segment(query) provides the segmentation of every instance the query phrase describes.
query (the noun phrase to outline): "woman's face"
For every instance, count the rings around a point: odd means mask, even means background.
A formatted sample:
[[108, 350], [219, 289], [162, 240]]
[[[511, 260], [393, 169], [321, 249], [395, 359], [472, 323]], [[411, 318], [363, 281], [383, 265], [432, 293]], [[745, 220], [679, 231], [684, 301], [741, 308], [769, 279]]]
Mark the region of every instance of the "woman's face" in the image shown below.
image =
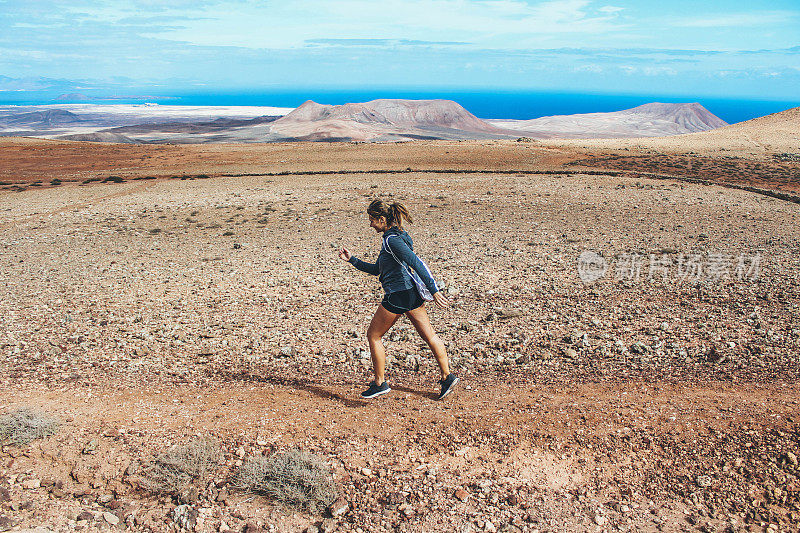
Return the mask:
[[369, 214], [370, 227], [375, 228], [376, 232], [381, 233], [387, 230], [388, 228], [386, 221], [386, 217], [383, 216], [376, 218]]

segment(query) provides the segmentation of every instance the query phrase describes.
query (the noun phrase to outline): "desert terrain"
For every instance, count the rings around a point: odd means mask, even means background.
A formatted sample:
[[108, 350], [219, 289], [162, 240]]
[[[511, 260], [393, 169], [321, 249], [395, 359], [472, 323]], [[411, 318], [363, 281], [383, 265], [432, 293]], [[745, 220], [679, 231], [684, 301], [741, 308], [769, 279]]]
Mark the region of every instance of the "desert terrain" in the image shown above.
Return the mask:
[[[5, 441], [0, 452], [0, 529], [200, 531], [539, 531], [797, 531], [800, 520], [800, 376], [798, 152], [792, 114], [751, 126], [733, 125], [702, 133], [658, 139], [421, 141], [389, 144], [319, 143], [136, 145], [0, 138], [1, 416], [29, 408], [60, 422], [55, 433], [20, 446]], [[340, 245], [365, 259], [375, 259], [381, 242], [368, 224], [365, 207], [375, 196], [404, 202], [416, 221], [407, 228], [451, 303], [450, 309], [427, 308], [462, 381], [452, 397], [436, 402], [436, 363], [405, 317], [385, 336], [392, 393], [368, 402], [358, 396], [371, 378], [365, 331], [382, 295], [379, 283], [336, 257]], [[238, 472], [252, 459], [298, 448], [325, 459], [338, 499], [320, 509], [301, 509], [237, 487]], [[153, 490], [152, 473], [160, 453], [198, 439], [213, 439], [220, 451], [210, 466], [178, 491]], [[585, 253], [604, 260], [608, 269], [586, 278]]]

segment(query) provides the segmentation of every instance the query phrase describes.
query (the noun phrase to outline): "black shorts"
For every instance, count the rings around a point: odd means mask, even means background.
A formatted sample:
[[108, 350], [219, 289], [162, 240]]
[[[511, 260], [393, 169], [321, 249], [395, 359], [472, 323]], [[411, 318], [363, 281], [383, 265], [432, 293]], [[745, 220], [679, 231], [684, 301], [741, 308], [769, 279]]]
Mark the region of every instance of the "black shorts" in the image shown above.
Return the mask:
[[410, 289], [391, 293], [385, 295], [381, 303], [384, 308], [389, 311], [396, 314], [403, 314], [409, 311], [417, 308], [424, 304], [424, 300], [416, 289]]

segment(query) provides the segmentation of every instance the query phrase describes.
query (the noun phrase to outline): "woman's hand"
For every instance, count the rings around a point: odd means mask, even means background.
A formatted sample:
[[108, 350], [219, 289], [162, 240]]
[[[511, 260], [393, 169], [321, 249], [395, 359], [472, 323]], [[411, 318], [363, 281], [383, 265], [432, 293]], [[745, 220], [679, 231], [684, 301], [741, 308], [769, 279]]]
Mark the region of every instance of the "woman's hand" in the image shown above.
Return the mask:
[[339, 252], [339, 258], [345, 261], [349, 261], [351, 257], [351, 253], [346, 248], [342, 247]]
[[437, 292], [433, 294], [434, 302], [440, 307], [444, 308], [448, 308], [450, 304], [441, 291], [437, 291]]

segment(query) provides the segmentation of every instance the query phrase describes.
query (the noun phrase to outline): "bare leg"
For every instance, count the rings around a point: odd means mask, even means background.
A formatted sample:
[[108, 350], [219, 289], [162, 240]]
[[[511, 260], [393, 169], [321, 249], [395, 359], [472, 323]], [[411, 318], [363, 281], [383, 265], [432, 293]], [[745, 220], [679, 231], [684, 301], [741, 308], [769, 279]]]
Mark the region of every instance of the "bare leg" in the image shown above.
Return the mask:
[[449, 363], [444, 344], [436, 334], [431, 325], [424, 305], [406, 313], [417, 331], [433, 352], [440, 369], [442, 380], [450, 374]]
[[381, 340], [382, 336], [391, 328], [401, 315], [392, 313], [380, 305], [376, 311], [367, 332], [367, 335], [375, 377], [375, 381], [377, 385], [381, 385], [384, 381], [385, 377], [385, 350]]

